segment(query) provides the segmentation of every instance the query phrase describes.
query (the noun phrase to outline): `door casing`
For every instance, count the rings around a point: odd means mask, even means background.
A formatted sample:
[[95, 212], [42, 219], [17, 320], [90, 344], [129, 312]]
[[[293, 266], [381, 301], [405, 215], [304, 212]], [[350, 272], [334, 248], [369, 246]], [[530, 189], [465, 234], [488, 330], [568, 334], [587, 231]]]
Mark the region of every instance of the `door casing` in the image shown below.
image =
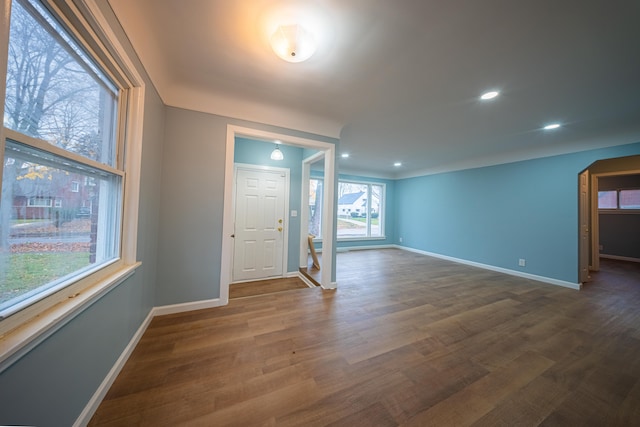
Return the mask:
[[[335, 289], [337, 285], [333, 278], [335, 277], [335, 199], [336, 183], [335, 175], [336, 145], [332, 143], [240, 126], [228, 124], [227, 129], [225, 159], [225, 175], [221, 259], [219, 304], [227, 304], [229, 299], [229, 286], [232, 277], [233, 257], [233, 226], [234, 214], [233, 210], [234, 196], [234, 159], [235, 141], [236, 135], [266, 141], [280, 140], [286, 145], [290, 145], [323, 151], [325, 160], [324, 181], [325, 197], [323, 201], [322, 235], [323, 243], [323, 267], [321, 271], [320, 284], [323, 289]], [[307, 233], [301, 233], [301, 238], [307, 238]]]

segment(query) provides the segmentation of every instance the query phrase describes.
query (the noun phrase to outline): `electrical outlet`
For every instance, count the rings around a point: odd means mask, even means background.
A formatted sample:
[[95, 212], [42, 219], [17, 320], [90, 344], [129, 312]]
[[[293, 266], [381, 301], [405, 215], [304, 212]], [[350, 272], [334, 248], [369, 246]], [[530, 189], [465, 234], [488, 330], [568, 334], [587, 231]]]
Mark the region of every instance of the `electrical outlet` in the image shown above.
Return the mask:
[[526, 260], [524, 259], [519, 259], [518, 265], [522, 267], [525, 267], [526, 265]]
[[402, 243], [403, 242], [403, 238], [401, 237], [399, 237], [399, 243]]

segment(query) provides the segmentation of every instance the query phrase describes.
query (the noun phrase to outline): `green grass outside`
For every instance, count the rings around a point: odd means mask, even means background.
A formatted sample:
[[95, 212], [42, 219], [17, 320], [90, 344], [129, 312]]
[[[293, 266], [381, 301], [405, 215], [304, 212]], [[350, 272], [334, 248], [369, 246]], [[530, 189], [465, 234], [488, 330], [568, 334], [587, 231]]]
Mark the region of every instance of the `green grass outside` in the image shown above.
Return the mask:
[[[366, 218], [358, 217], [356, 218], [350, 218], [348, 219], [360, 222], [361, 222], [364, 224], [366, 224]], [[379, 218], [372, 218], [371, 220], [371, 224], [374, 225], [378, 225], [379, 223]]]
[[89, 265], [89, 252], [59, 252], [55, 253], [18, 253], [9, 255], [8, 268], [4, 269], [6, 275], [0, 279], [0, 303], [20, 295]]

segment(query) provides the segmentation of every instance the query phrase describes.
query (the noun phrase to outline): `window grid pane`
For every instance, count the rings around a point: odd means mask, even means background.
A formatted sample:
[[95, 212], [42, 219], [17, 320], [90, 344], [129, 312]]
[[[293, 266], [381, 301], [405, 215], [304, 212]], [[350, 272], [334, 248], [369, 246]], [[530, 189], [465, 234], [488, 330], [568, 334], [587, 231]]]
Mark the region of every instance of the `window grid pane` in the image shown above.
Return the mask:
[[617, 209], [618, 205], [617, 204], [617, 191], [598, 191], [598, 209]]
[[116, 118], [117, 93], [114, 86], [105, 84], [107, 78], [98, 71], [69, 35], [60, 36], [64, 31], [42, 7], [35, 7], [26, 2], [14, 0], [12, 4], [8, 65], [7, 69], [4, 126], [29, 136], [40, 139], [64, 149], [111, 166], [115, 166], [116, 150], [114, 126]]
[[309, 182], [309, 234], [317, 237], [321, 236], [322, 213], [323, 197], [323, 180], [321, 179], [311, 178]]
[[632, 189], [630, 190], [620, 190], [619, 195], [619, 201], [620, 209], [640, 209], [640, 189]]
[[[12, 150], [17, 144], [8, 140], [4, 158], [2, 204], [2, 244], [0, 248], [0, 312], [89, 268], [106, 263], [118, 257], [120, 196], [121, 177], [98, 171], [90, 176], [77, 168], [69, 167], [67, 160], [61, 159], [57, 167], [37, 163], [38, 157], [29, 158], [25, 150]], [[80, 185], [83, 181], [95, 185]]]

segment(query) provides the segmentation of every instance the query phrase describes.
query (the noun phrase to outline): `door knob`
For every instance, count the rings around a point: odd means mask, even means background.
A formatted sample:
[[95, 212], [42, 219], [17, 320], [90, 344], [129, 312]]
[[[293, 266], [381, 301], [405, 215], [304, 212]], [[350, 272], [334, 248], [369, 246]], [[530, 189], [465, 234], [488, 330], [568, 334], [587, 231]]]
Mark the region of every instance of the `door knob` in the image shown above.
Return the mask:
[[278, 227], [278, 231], [281, 232], [282, 231], [282, 227]]

